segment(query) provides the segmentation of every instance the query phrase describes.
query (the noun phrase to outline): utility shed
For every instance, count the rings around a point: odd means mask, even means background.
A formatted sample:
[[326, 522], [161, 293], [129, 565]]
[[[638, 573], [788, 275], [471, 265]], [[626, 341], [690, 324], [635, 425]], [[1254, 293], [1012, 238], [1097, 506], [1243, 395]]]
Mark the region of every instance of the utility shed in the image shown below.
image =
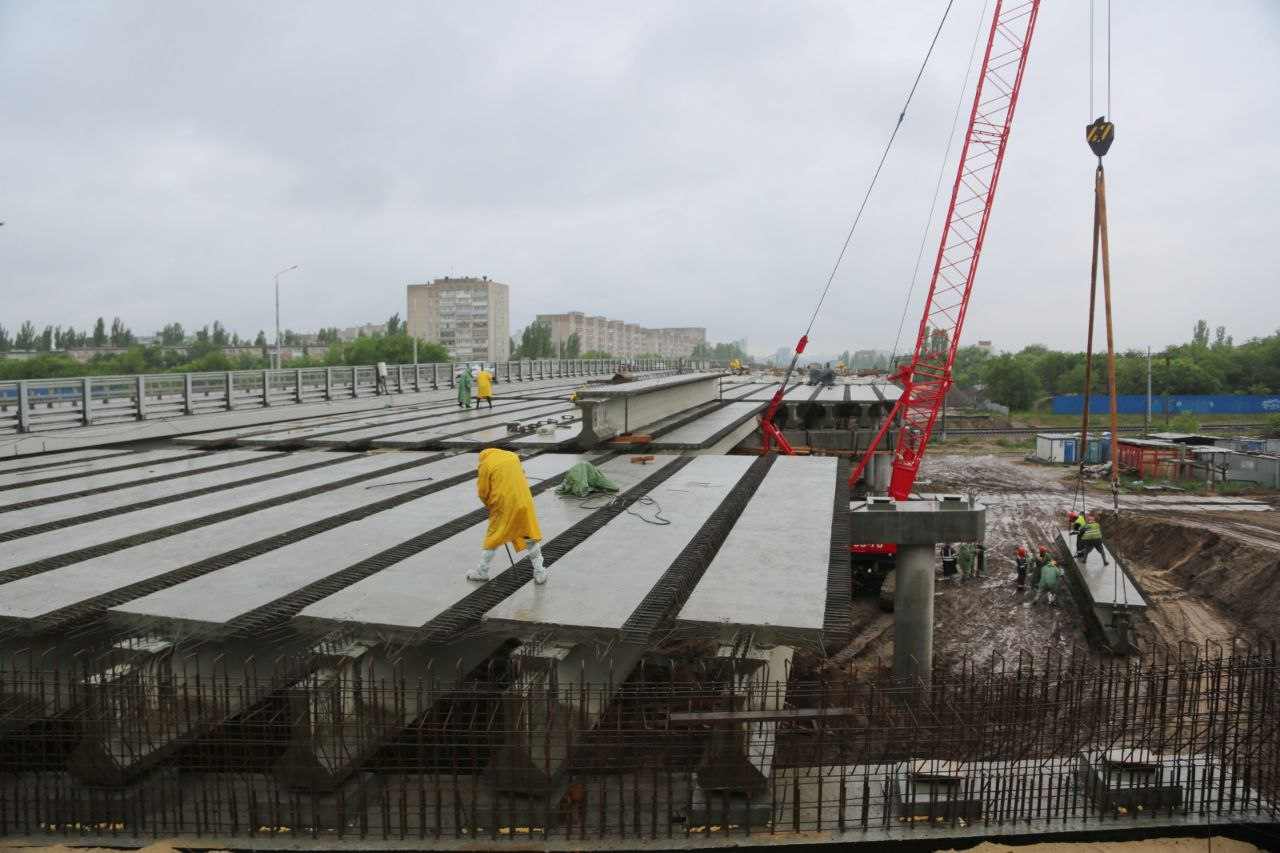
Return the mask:
[[797, 633], [807, 638], [817, 637], [824, 627], [836, 482], [837, 462], [835, 458], [778, 456], [747, 506], [676, 619], [680, 622], [724, 627], [727, 640], [741, 627], [762, 627], [777, 640]]
[[1078, 458], [1079, 435], [1064, 433], [1039, 433], [1036, 437], [1035, 458], [1041, 461], [1052, 463], [1063, 463], [1068, 464], [1076, 462]]
[[1255, 482], [1270, 487], [1280, 489], [1280, 456], [1243, 454], [1238, 453], [1227, 456], [1227, 474], [1230, 481]]
[[1185, 454], [1185, 446], [1167, 441], [1148, 439], [1120, 438], [1118, 444], [1118, 464], [1121, 469], [1136, 472], [1142, 479], [1159, 478], [1176, 479], [1179, 475], [1181, 460]]

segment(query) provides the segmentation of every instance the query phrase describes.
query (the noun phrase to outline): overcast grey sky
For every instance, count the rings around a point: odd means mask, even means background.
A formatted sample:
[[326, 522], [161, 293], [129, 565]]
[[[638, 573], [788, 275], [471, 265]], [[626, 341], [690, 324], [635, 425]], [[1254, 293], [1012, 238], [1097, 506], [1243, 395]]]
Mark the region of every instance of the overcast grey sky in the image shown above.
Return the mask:
[[[271, 273], [296, 262], [302, 269], [282, 279], [284, 324], [298, 330], [379, 320], [404, 309], [404, 285], [444, 275], [485, 274], [511, 284], [513, 330], [539, 312], [582, 310], [651, 325], [705, 325], [715, 341], [746, 336], [754, 353], [791, 345], [803, 329], [944, 2], [348, 3], [0, 2], [0, 270], [4, 284], [0, 324], [88, 324], [117, 313], [142, 334], [176, 319], [189, 328], [216, 319], [247, 336], [272, 324]], [[1277, 330], [1276, 205], [1280, 200], [1280, 2], [1119, 0], [1114, 11], [1113, 110], [1118, 140], [1107, 159], [1119, 346], [1138, 347], [1186, 339], [1196, 317], [1227, 326], [1237, 340]], [[1032, 342], [1079, 349], [1084, 335], [1093, 162], [1081, 137], [1088, 119], [1088, 4], [1082, 0], [1045, 0], [965, 333], [1011, 349]], [[982, 1], [958, 0], [870, 207], [812, 337], [817, 351], [892, 346]]]

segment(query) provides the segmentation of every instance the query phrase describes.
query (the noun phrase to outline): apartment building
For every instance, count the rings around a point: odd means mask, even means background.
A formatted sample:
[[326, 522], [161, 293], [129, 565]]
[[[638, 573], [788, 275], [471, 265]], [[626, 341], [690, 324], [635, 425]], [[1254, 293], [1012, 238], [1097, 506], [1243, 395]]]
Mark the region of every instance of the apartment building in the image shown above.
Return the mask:
[[695, 347], [706, 342], [706, 329], [701, 327], [644, 328], [640, 325], [574, 311], [561, 314], [538, 314], [536, 321], [550, 325], [552, 341], [557, 347], [577, 333], [580, 352], [597, 351], [606, 352], [615, 357], [632, 358], [645, 354], [654, 354], [667, 358], [683, 358], [691, 355]]
[[509, 286], [483, 277], [444, 277], [425, 284], [407, 285], [407, 325], [410, 335], [443, 345], [455, 361], [506, 361], [510, 356], [509, 307]]

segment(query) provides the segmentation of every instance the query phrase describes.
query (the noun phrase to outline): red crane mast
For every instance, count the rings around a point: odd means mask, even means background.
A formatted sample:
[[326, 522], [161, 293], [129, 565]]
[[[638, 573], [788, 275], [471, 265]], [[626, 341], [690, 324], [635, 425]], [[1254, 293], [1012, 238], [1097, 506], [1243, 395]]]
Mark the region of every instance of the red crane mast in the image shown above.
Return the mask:
[[944, 227], [911, 360], [896, 375], [903, 387], [901, 396], [849, 478], [851, 487], [857, 482], [891, 425], [901, 416], [888, 494], [898, 500], [909, 497], [933, 430], [952, 383], [952, 370], [996, 191], [1041, 0], [996, 1], [991, 26]]

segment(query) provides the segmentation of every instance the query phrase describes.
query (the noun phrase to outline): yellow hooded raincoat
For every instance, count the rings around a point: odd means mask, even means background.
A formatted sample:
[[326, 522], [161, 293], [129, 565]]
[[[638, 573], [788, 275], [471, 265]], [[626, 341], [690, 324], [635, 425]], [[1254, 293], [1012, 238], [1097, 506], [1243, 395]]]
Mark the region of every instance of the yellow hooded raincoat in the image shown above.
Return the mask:
[[482, 450], [479, 456], [477, 487], [479, 497], [489, 511], [490, 519], [483, 545], [484, 549], [495, 549], [507, 543], [513, 543], [519, 552], [526, 548], [526, 539], [541, 540], [542, 536], [535, 513], [532, 495], [518, 456], [512, 452], [495, 448]]
[[477, 398], [482, 399], [487, 399], [492, 397], [492, 375], [486, 370], [480, 370], [476, 377], [476, 390]]

